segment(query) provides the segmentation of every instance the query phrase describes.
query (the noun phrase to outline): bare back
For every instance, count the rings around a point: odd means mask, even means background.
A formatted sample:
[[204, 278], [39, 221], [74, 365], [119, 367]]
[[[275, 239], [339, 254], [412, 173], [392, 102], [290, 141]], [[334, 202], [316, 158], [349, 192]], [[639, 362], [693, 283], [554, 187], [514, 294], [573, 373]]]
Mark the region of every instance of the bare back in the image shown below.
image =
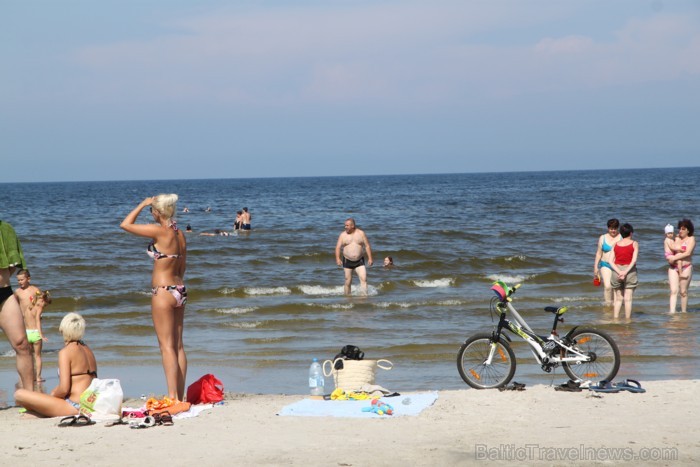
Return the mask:
[[91, 349], [86, 345], [75, 342], [71, 342], [59, 352], [59, 368], [64, 371], [60, 371], [60, 384], [67, 393], [69, 398], [73, 401], [78, 402], [82, 393], [86, 390], [97, 372], [97, 366], [95, 357]]
[[167, 285], [179, 285], [183, 284], [184, 277], [186, 266], [186, 242], [185, 235], [179, 230], [175, 230], [172, 228], [164, 227], [162, 233], [155, 239], [156, 243], [156, 247], [161, 252], [170, 255], [180, 255], [176, 258], [163, 258], [154, 261], [152, 280], [152, 286]]

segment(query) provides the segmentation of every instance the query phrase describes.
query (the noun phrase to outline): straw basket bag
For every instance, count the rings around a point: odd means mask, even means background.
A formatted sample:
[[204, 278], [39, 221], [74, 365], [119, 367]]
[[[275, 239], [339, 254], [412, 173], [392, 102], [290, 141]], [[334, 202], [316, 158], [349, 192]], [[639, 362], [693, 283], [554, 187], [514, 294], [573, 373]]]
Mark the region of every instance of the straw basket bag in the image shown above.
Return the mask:
[[[351, 360], [337, 359], [335, 360], [325, 360], [323, 366], [323, 372], [326, 377], [333, 376], [336, 389], [339, 388], [345, 391], [357, 391], [361, 390], [362, 386], [367, 384], [371, 385], [375, 385], [375, 375], [377, 368], [387, 371], [393, 369], [393, 363], [387, 359], [371, 360]], [[339, 370], [335, 370], [335, 365], [338, 360], [342, 360], [343, 368]]]

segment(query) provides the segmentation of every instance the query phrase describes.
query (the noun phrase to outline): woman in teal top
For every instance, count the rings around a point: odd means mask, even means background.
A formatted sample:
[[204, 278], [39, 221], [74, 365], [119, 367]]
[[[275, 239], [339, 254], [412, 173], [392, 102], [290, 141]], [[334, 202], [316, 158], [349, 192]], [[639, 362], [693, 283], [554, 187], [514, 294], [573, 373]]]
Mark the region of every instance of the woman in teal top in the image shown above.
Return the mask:
[[604, 299], [606, 305], [612, 305], [613, 301], [613, 293], [611, 285], [611, 279], [613, 272], [610, 263], [612, 254], [611, 252], [614, 246], [621, 238], [619, 231], [620, 224], [618, 219], [613, 218], [607, 221], [608, 232], [599, 237], [597, 245], [597, 249], [594, 264], [594, 277], [600, 277], [602, 283], [604, 288]]

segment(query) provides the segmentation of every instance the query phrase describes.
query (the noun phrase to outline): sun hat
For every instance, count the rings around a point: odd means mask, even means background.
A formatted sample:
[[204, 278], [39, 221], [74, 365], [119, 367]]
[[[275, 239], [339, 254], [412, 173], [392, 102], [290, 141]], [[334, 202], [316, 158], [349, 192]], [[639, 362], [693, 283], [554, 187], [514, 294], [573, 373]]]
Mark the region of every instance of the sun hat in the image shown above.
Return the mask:
[[664, 230], [666, 234], [675, 232], [674, 231], [674, 229], [673, 225], [669, 224], [667, 224]]

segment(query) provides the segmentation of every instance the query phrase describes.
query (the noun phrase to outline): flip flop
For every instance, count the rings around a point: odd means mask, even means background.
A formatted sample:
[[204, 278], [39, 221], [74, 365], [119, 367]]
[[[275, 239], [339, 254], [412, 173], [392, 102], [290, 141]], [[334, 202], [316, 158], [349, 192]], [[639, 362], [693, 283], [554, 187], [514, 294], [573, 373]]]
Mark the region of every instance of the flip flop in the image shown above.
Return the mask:
[[627, 379], [620, 383], [616, 383], [612, 386], [621, 390], [626, 390], [630, 392], [637, 393], [642, 393], [646, 392], [646, 389], [642, 388], [640, 383], [638, 381], [631, 379]]
[[93, 425], [96, 423], [88, 417], [84, 415], [79, 415], [77, 416], [70, 416], [62, 418], [57, 426], [61, 427], [76, 427]]
[[580, 386], [580, 383], [570, 380], [566, 383], [562, 384], [553, 388], [557, 391], [572, 392], [581, 392], [582, 390]]
[[621, 389], [614, 386], [608, 381], [604, 380], [595, 385], [590, 385], [588, 389], [598, 392], [609, 393], [615, 393], [620, 392]]
[[129, 425], [129, 422], [122, 418], [117, 419], [117, 420], [109, 422], [104, 425], [106, 427], [111, 427], [117, 425]]
[[499, 388], [499, 391], [524, 391], [526, 385], [523, 383], [513, 382], [511, 385], [502, 387]]
[[60, 427], [65, 427], [72, 426], [75, 424], [76, 420], [76, 416], [69, 416], [61, 419], [58, 425]]

